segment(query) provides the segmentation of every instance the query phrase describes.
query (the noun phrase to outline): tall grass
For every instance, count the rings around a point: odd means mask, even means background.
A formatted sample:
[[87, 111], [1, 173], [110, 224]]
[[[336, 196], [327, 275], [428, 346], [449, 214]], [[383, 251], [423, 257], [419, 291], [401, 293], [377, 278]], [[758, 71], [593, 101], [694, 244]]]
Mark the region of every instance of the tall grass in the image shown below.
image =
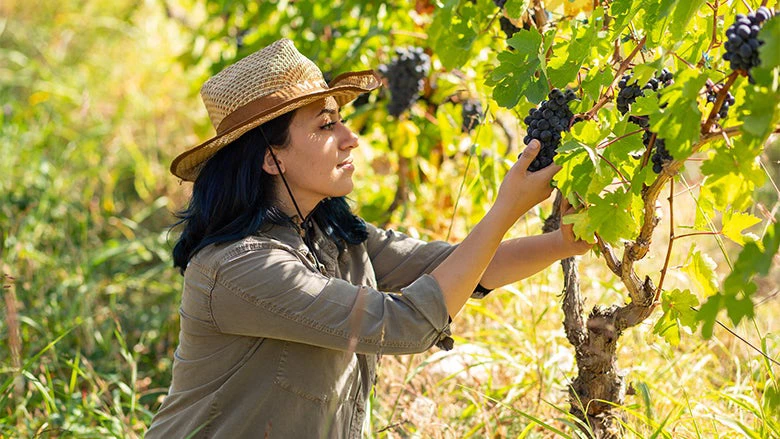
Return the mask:
[[[207, 73], [199, 68], [183, 69], [177, 61], [188, 39], [157, 3], [122, 0], [113, 2], [64, 0], [57, 3], [5, 1], [0, 26], [0, 264], [4, 296], [0, 322], [0, 437], [141, 437], [170, 383], [171, 361], [177, 341], [180, 277], [171, 267], [171, 212], [181, 207], [188, 194], [166, 170], [172, 156], [210, 134], [209, 124], [195, 91]], [[467, 306], [455, 323], [456, 350], [382, 359], [368, 432], [371, 437], [577, 437], [566, 406], [567, 386], [576, 373], [571, 351], [563, 334], [558, 294], [562, 286], [558, 266]], [[710, 342], [689, 336], [674, 350], [653, 336], [649, 322], [625, 334], [619, 356], [635, 391], [624, 408], [627, 437], [701, 438], [720, 437], [778, 438], [778, 369], [722, 330]], [[395, 226], [427, 238], [446, 238], [452, 217], [430, 210], [430, 206], [453, 207], [460, 182], [465, 182], [451, 238], [460, 238], [483, 210], [499, 176], [489, 151], [474, 150], [465, 178], [468, 150], [427, 173], [405, 210], [391, 218]], [[759, 304], [754, 322], [736, 329], [777, 359], [780, 303], [775, 299]], [[354, 197], [360, 202], [362, 193], [383, 194], [374, 186], [392, 184], [392, 173], [382, 169], [380, 145], [385, 134], [369, 134], [361, 153], [373, 167], [366, 167]], [[589, 304], [618, 302], [624, 295], [605, 268], [590, 256], [582, 264]], [[540, 220], [531, 215], [515, 227], [514, 234], [537, 233]], [[778, 282], [775, 272], [764, 288], [769, 292]], [[379, 212], [370, 205], [363, 213]]]

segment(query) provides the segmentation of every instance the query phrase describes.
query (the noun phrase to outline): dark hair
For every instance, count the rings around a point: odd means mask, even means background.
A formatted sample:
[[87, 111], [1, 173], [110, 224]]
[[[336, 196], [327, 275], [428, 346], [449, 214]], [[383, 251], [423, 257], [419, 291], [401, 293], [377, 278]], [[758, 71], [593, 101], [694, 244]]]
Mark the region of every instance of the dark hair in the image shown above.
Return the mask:
[[[176, 213], [178, 220], [171, 228], [183, 225], [183, 230], [173, 250], [174, 266], [179, 268], [183, 274], [191, 258], [201, 249], [211, 244], [237, 241], [258, 231], [265, 224], [293, 224], [291, 219], [275, 205], [274, 178], [263, 170], [261, 165], [268, 147], [267, 139], [273, 145], [284, 147], [289, 143], [289, 128], [294, 111], [282, 115], [249, 131], [233, 142], [221, 149], [205, 163], [194, 183], [191, 197], [188, 207]], [[326, 199], [317, 206], [311, 216], [323, 232], [341, 248], [345, 247], [342, 240], [349, 244], [359, 244], [367, 238], [365, 223], [352, 213], [344, 197]]]

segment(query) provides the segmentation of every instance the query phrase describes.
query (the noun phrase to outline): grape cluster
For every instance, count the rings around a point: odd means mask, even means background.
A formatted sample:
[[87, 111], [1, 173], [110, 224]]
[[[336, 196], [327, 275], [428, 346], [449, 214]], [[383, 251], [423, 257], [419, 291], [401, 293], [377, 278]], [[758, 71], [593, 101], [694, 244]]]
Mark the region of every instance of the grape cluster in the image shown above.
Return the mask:
[[493, 2], [497, 7], [502, 8], [503, 8], [506, 3], [507, 0], [493, 0]]
[[767, 8], [763, 6], [750, 13], [746, 16], [742, 14], [738, 14], [734, 23], [726, 31], [727, 40], [725, 44], [726, 53], [723, 55], [724, 60], [729, 61], [732, 69], [736, 71], [741, 70], [747, 72], [748, 76], [752, 83], [752, 78], [749, 73], [751, 68], [760, 64], [758, 49], [764, 42], [758, 39], [758, 34], [761, 28], [762, 24], [772, 16], [772, 12]]
[[[673, 160], [673, 158], [669, 152], [665, 147], [665, 143], [664, 139], [656, 137], [653, 146], [654, 147], [651, 159], [653, 163], [653, 170], [656, 174], [660, 174], [663, 168], [663, 165]], [[643, 135], [643, 144], [647, 147], [653, 134], [649, 131], [645, 131]]]
[[470, 133], [475, 127], [481, 123], [482, 109], [481, 102], [477, 99], [467, 99], [462, 102], [462, 124], [461, 128], [463, 133]]
[[506, 36], [506, 39], [510, 39], [515, 33], [522, 29], [517, 27], [506, 17], [502, 15], [499, 19], [500, 28]]
[[[640, 87], [636, 80], [632, 81], [632, 74], [624, 75], [619, 82], [619, 91], [617, 99], [617, 107], [621, 114], [627, 113], [630, 109], [631, 104], [635, 102], [638, 97], [645, 95], [645, 91], [649, 91], [657, 92], [663, 87], [670, 85], [673, 81], [673, 74], [668, 70], [664, 68], [662, 71], [648, 81], [644, 86]], [[657, 137], [654, 142], [654, 148], [652, 157], [653, 165], [653, 172], [660, 173], [664, 164], [672, 160], [671, 156], [665, 147], [665, 143], [663, 139]], [[649, 130], [649, 120], [647, 116], [637, 116], [631, 115], [629, 120], [644, 129], [643, 141], [646, 148], [653, 134]]]
[[537, 108], [532, 108], [523, 120], [528, 127], [524, 142], [527, 146], [533, 138], [539, 140], [541, 144], [541, 148], [533, 162], [529, 165], [528, 170], [533, 172], [543, 168], [552, 163], [561, 139], [561, 133], [568, 130], [574, 114], [569, 109], [568, 103], [576, 98], [575, 93], [571, 90], [562, 91], [554, 88], [548, 95], [548, 99], [543, 101]]
[[368, 104], [369, 102], [370, 93], [361, 93], [352, 103], [353, 107], [356, 108], [360, 108]]
[[656, 77], [650, 79], [641, 89], [636, 81], [632, 81], [632, 74], [624, 75], [618, 83], [619, 91], [617, 98], [617, 107], [621, 114], [627, 113], [630, 109], [630, 105], [634, 103], [638, 97], [643, 96], [645, 90], [657, 91], [663, 86], [667, 86], [671, 84], [673, 80], [673, 76], [671, 72], [664, 68]]
[[[715, 117], [715, 119], [723, 119], [727, 117], [730, 106], [735, 104], [735, 99], [733, 95], [729, 92], [727, 92], [727, 95], [719, 111]], [[717, 99], [717, 91], [714, 87], [710, 87], [707, 91], [707, 103], [715, 103]]]
[[387, 65], [379, 65], [379, 72], [387, 78], [391, 96], [391, 100], [388, 106], [388, 112], [393, 116], [397, 117], [412, 106], [417, 101], [424, 86], [424, 78], [428, 75], [430, 68], [430, 57], [419, 47], [395, 49], [396, 57]]

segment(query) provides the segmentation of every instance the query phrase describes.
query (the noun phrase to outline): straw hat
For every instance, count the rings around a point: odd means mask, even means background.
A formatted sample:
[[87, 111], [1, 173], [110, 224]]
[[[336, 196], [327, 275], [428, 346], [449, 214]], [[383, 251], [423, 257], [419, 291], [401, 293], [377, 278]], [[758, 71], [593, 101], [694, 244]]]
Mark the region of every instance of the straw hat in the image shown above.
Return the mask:
[[205, 82], [201, 90], [201, 95], [216, 132], [216, 136], [184, 152], [174, 159], [171, 165], [171, 172], [185, 181], [194, 181], [205, 162], [222, 148], [252, 129], [278, 116], [332, 95], [341, 107], [361, 94], [378, 88], [381, 84], [377, 75], [370, 70], [339, 75], [327, 85], [319, 68], [295, 48], [293, 42], [287, 39], [281, 39], [229, 66]]

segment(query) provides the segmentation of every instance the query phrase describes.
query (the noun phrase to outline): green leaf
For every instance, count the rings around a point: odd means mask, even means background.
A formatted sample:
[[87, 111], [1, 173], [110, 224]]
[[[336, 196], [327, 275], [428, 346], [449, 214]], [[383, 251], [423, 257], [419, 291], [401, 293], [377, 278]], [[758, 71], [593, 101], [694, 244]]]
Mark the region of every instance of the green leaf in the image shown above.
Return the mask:
[[658, 320], [654, 326], [653, 331], [656, 334], [662, 337], [672, 346], [678, 346], [681, 338], [680, 331], [680, 325], [676, 320], [672, 318], [670, 314], [665, 312]]
[[727, 314], [734, 325], [737, 326], [744, 317], [750, 318], [754, 317], [754, 305], [750, 297], [755, 291], [755, 285], [752, 285], [752, 291], [747, 296], [743, 295], [724, 295], [724, 306], [727, 310]]
[[717, 293], [718, 281], [717, 276], [715, 272], [717, 265], [709, 256], [700, 252], [695, 245], [692, 245], [685, 264], [683, 270], [698, 287], [704, 297], [708, 297]]
[[572, 40], [555, 47], [553, 57], [548, 64], [548, 75], [553, 86], [563, 87], [576, 79], [577, 74], [580, 70], [583, 63], [590, 55], [590, 49], [598, 40], [598, 34], [603, 25], [603, 8], [596, 8], [589, 18], [588, 26], [575, 26], [572, 30]]
[[693, 330], [696, 329], [697, 323], [695, 316], [696, 312], [693, 308], [699, 306], [699, 300], [688, 290], [683, 290], [675, 289], [671, 291], [664, 291], [662, 294], [662, 309], [667, 312], [681, 324]]
[[507, 16], [515, 19], [519, 19], [522, 15], [528, 8], [531, 0], [507, 0], [504, 5], [504, 9]]
[[702, 117], [698, 102], [698, 95], [707, 79], [706, 75], [702, 75], [696, 70], [687, 70], [677, 74], [674, 84], [662, 90], [661, 102], [668, 105], [650, 116], [651, 130], [655, 132], [666, 141], [666, 147], [674, 158], [679, 160], [687, 158], [691, 153], [693, 145], [700, 137], [700, 121]]
[[595, 100], [599, 98], [602, 89], [610, 85], [613, 79], [612, 73], [610, 69], [598, 69], [592, 68], [587, 74], [581, 85], [586, 94], [592, 99]]
[[760, 66], [753, 69], [753, 75], [758, 85], [770, 86], [774, 76], [770, 73], [780, 65], [780, 20], [776, 16], [764, 23], [758, 37], [760, 40], [765, 41], [763, 45], [759, 47], [759, 57], [761, 61]]
[[724, 214], [723, 221], [722, 233], [737, 244], [744, 246], [746, 242], [746, 236], [752, 241], [757, 240], [754, 235], [743, 235], [743, 230], [756, 224], [762, 220], [752, 215], [746, 213], [729, 211]]
[[470, 4], [465, 4], [458, 8], [459, 0], [446, 0], [441, 6], [436, 9], [428, 34], [431, 47], [446, 68], [451, 69], [458, 68], [467, 62], [470, 57], [472, 46], [478, 35], [477, 30], [472, 26], [476, 13], [474, 6]]
[[582, 144], [594, 146], [598, 144], [603, 139], [604, 139], [607, 133], [603, 133], [600, 129], [599, 124], [592, 120], [588, 120], [575, 124], [572, 128], [572, 133], [575, 139], [581, 142]]
[[[669, 31], [671, 35], [685, 35], [688, 31], [687, 27], [689, 23], [699, 9], [704, 4], [704, 0], [680, 0], [677, 3], [673, 13], [671, 22], [669, 26]], [[675, 39], [669, 39], [669, 43]]]
[[702, 305], [697, 313], [697, 318], [702, 324], [702, 337], [709, 340], [712, 336], [713, 330], [719, 311], [721, 310], [724, 296], [719, 293], [708, 298], [706, 302]]
[[667, 34], [667, 28], [671, 20], [671, 14], [675, 6], [678, 1], [688, 1], [686, 0], [662, 0], [650, 2], [646, 10], [643, 26], [648, 32], [647, 47], [654, 47], [660, 44], [663, 39]]
[[597, 232], [606, 242], [618, 246], [621, 240], [634, 238], [638, 232], [639, 226], [636, 216], [636, 209], [638, 204], [634, 202], [636, 197], [631, 193], [626, 193], [623, 188], [611, 193], [606, 193], [602, 196], [592, 196], [589, 200], [593, 204], [572, 217], [568, 223], [564, 217], [564, 223], [573, 224], [575, 233], [581, 237], [588, 237]]
[[616, 0], [611, 3], [610, 16], [614, 18], [614, 23], [612, 27], [613, 35], [611, 39], [614, 39], [621, 35], [625, 28], [639, 11], [646, 10], [650, 0]]
[[682, 290], [677, 289], [670, 291], [663, 291], [661, 298], [662, 307], [664, 314], [654, 328], [654, 332], [664, 337], [671, 345], [675, 346], [679, 344], [680, 339], [681, 327], [684, 326], [688, 328], [692, 331], [696, 330], [698, 323], [696, 315], [695, 307], [699, 305], [698, 299], [688, 290]]
[[503, 51], [496, 56], [499, 64], [485, 81], [487, 85], [494, 86], [493, 97], [500, 106], [508, 108], [514, 107], [519, 101], [526, 89], [534, 82], [541, 82], [543, 75], [537, 80], [535, 75], [541, 64], [539, 52], [542, 42], [542, 35], [534, 28], [528, 31], [522, 30], [516, 33], [507, 42], [515, 51]]
[[723, 291], [727, 294], [734, 295], [743, 290], [747, 285], [751, 283], [753, 277], [757, 275], [767, 275], [780, 245], [780, 223], [774, 223], [768, 229], [760, 244], [757, 242], [750, 242], [746, 243], [739, 255], [735, 263], [732, 271], [725, 279], [723, 285]]
[[567, 133], [564, 138], [563, 143], [558, 149], [558, 154], [554, 157], [555, 162], [563, 168], [555, 177], [558, 187], [566, 197], [575, 193], [586, 197], [591, 180], [591, 177], [595, 172], [596, 167], [592, 156], [586, 147], [574, 139]]
[[734, 148], [726, 148], [724, 143], [724, 147], [708, 151], [708, 159], [701, 165], [701, 173], [707, 177], [702, 187], [700, 199], [707, 202], [717, 209], [723, 211], [731, 209], [736, 210], [746, 210], [752, 203], [752, 195], [754, 190], [763, 184], [765, 174], [755, 159], [756, 152], [736, 144]]

